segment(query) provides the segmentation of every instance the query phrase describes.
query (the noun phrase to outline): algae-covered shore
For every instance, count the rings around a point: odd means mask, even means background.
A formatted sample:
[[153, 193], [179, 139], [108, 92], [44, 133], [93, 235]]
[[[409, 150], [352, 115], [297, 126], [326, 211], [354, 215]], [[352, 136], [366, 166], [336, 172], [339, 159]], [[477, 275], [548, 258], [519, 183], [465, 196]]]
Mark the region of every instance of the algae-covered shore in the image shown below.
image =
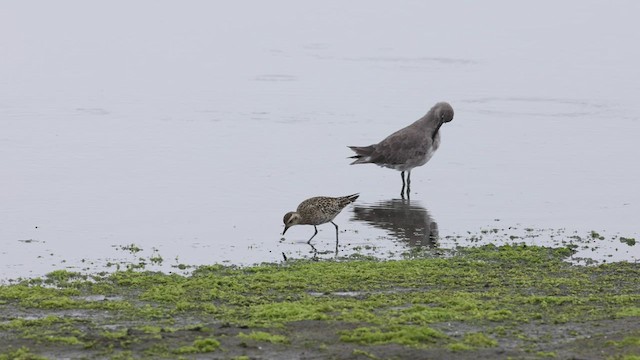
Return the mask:
[[94, 275], [56, 271], [41, 279], [30, 279], [0, 287], [0, 359], [79, 358], [127, 359], [132, 358], [311, 359], [364, 359], [529, 358], [640, 359], [640, 264], [623, 262], [593, 266], [574, 265], [564, 261], [573, 251], [568, 248], [549, 248], [521, 245], [489, 246], [465, 249], [446, 257], [417, 257], [394, 261], [355, 259], [347, 261], [296, 261], [247, 267], [206, 266], [198, 268], [189, 276], [132, 270]]

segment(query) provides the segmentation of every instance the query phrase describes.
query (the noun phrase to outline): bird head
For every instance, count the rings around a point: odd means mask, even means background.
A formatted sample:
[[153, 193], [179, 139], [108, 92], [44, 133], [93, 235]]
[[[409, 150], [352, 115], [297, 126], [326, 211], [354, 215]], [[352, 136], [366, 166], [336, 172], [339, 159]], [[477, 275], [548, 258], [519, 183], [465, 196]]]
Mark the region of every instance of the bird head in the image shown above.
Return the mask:
[[301, 218], [299, 214], [296, 212], [289, 212], [284, 216], [283, 221], [285, 225], [285, 230], [284, 228], [283, 235], [284, 235], [288, 229], [289, 228], [294, 225], [298, 224]]
[[441, 103], [437, 103], [434, 107], [434, 113], [435, 117], [443, 123], [449, 122], [453, 120], [454, 115], [454, 111], [452, 107], [449, 103], [445, 102], [439, 102]]

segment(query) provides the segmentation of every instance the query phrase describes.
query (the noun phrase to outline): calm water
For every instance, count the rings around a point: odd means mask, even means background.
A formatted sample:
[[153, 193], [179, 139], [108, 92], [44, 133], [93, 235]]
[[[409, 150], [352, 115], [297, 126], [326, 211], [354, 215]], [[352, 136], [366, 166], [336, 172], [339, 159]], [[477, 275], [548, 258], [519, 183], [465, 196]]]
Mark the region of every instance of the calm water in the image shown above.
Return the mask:
[[[388, 3], [325, 1], [313, 4], [290, 1], [249, 1], [229, 3], [149, 1], [131, 2], [34, 1], [0, 3], [0, 197], [0, 279], [40, 275], [56, 269], [101, 270], [108, 263], [162, 255], [164, 271], [176, 264], [251, 263], [282, 260], [283, 251], [288, 257], [335, 257], [334, 226], [321, 226], [312, 249], [306, 242], [314, 228], [294, 226], [282, 240], [282, 216], [310, 196], [361, 193], [360, 199], [335, 220], [342, 229], [339, 256], [360, 253], [393, 258], [413, 246], [454, 248], [465, 237], [479, 235], [481, 241], [508, 241], [513, 233], [529, 243], [553, 245], [573, 236], [585, 237], [594, 229], [606, 238], [578, 255], [607, 261], [640, 259], [640, 244], [632, 247], [618, 241], [619, 236], [640, 238], [640, 178], [638, 138], [640, 134], [640, 49], [637, 45], [639, 2], [606, 3], [581, 1], [516, 3], [506, 1], [433, 3], [412, 1]], [[400, 200], [400, 173], [370, 165], [349, 166], [347, 145], [370, 145], [418, 118], [438, 101], [450, 101], [456, 112], [454, 120], [441, 128], [442, 146], [428, 164], [413, 171], [411, 202]], [[134, 255], [120, 248], [131, 243], [145, 250]]]

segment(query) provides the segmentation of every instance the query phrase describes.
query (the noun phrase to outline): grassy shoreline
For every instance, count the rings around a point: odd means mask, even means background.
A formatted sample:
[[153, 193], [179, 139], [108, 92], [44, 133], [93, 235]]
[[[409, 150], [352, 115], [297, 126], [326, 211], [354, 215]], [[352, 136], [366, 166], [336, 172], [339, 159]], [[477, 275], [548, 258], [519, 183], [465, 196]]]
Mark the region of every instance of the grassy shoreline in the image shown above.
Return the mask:
[[388, 261], [364, 260], [340, 261], [294, 261], [241, 268], [214, 265], [199, 267], [189, 276], [140, 271], [119, 271], [111, 274], [87, 275], [65, 271], [55, 271], [42, 278], [0, 286], [0, 359], [59, 358], [239, 358], [334, 358], [338, 359], [395, 358], [569, 358], [640, 359], [640, 264], [623, 262], [593, 266], [572, 265], [563, 260], [573, 252], [568, 248], [549, 248], [521, 245], [487, 246], [462, 250], [450, 258], [423, 258]]

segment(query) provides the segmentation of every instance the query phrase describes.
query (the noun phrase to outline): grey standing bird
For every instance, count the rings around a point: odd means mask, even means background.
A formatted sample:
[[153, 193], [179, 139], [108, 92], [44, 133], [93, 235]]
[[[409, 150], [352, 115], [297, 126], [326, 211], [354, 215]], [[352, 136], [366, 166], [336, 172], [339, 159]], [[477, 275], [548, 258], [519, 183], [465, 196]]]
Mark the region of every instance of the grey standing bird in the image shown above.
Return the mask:
[[358, 193], [341, 197], [315, 197], [307, 199], [300, 203], [295, 212], [288, 212], [283, 219], [285, 226], [283, 236], [289, 228], [295, 225], [313, 225], [315, 230], [314, 234], [308, 241], [309, 244], [313, 238], [318, 233], [317, 226], [325, 223], [330, 222], [335, 226], [336, 232], [336, 244], [338, 240], [338, 226], [332, 221], [347, 205], [355, 201], [359, 197]]
[[357, 159], [350, 164], [360, 164], [371, 163], [400, 171], [403, 184], [400, 196], [404, 197], [405, 183], [405, 172], [407, 172], [406, 193], [408, 198], [410, 191], [410, 178], [411, 170], [428, 162], [440, 145], [440, 128], [444, 123], [452, 121], [454, 114], [452, 106], [446, 102], [439, 102], [432, 107], [423, 117], [408, 126], [393, 133], [379, 143], [364, 147], [348, 146], [357, 154], [351, 158]]

